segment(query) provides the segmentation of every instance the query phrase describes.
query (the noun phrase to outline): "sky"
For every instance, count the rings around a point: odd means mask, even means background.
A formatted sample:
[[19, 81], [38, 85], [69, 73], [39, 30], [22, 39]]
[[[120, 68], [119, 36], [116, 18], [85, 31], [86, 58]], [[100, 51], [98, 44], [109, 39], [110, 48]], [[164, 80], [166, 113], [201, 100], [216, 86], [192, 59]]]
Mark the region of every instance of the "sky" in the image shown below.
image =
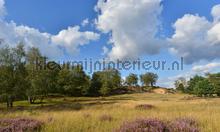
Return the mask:
[[148, 60], [155, 61], [165, 61], [170, 64], [175, 61], [181, 62], [181, 56], [184, 60], [183, 70], [158, 70], [152, 69], [148, 70], [144, 69], [138, 70], [120, 70], [124, 79], [130, 72], [141, 74], [147, 72], [156, 72], [159, 76], [158, 85], [166, 87], [172, 87], [174, 81], [180, 77], [184, 77], [188, 79], [196, 74], [203, 75], [208, 72], [219, 72], [220, 64], [220, 1], [218, 0], [124, 0], [32, 0], [0, 0], [0, 39], [4, 39], [5, 42], [11, 46], [16, 46], [19, 42], [23, 42], [27, 48], [33, 46], [39, 48], [43, 54], [54, 60], [83, 60], [87, 59], [98, 60], [103, 59], [115, 61], [118, 60], [135, 60], [139, 59], [142, 61]]

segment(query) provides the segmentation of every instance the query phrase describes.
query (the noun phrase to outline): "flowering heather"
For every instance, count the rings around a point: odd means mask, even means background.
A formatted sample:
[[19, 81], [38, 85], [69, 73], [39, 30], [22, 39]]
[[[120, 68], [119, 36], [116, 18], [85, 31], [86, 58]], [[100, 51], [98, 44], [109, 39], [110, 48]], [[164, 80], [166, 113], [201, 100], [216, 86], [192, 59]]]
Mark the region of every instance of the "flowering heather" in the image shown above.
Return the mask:
[[199, 132], [198, 125], [195, 120], [188, 118], [180, 118], [178, 119], [177, 119], [171, 122], [169, 126], [168, 127], [169, 131], [174, 132]]
[[138, 119], [132, 122], [127, 122], [122, 125], [118, 130], [115, 131], [118, 132], [166, 132], [166, 124], [163, 122], [157, 119]]
[[112, 121], [113, 120], [112, 116], [108, 115], [103, 115], [100, 117], [100, 121]]
[[134, 108], [141, 110], [147, 110], [155, 108], [155, 106], [148, 104], [140, 104], [142, 105], [138, 105]]
[[195, 120], [186, 118], [182, 118], [172, 121], [168, 121], [164, 122], [160, 120], [156, 119], [138, 119], [134, 121], [130, 122], [126, 122], [115, 132], [199, 132], [198, 126]]
[[38, 131], [41, 127], [44, 124], [41, 122], [36, 120], [30, 119], [20, 118], [16, 118], [14, 119], [1, 119], [0, 122], [0, 132], [21, 132], [34, 131]]

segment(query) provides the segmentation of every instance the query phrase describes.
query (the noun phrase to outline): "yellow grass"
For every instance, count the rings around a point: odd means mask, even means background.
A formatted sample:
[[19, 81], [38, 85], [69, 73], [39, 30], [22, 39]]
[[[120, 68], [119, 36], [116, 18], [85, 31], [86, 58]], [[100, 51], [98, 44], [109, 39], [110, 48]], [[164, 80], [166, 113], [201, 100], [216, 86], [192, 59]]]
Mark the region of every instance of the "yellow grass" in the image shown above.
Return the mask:
[[[29, 117], [40, 120], [45, 122], [45, 125], [42, 130], [44, 132], [108, 132], [112, 131], [120, 126], [124, 121], [128, 120], [132, 120], [138, 118], [150, 117], [157, 118], [164, 120], [169, 120], [174, 119], [180, 117], [186, 117], [195, 118], [199, 122], [201, 131], [204, 132], [218, 132], [220, 129], [220, 98], [205, 99], [183, 100], [182, 98], [189, 95], [170, 94], [166, 95], [143, 93], [145, 94], [135, 94], [115, 96], [100, 98], [65, 98], [53, 99], [47, 100], [47, 104], [45, 104], [40, 108], [36, 109], [31, 106], [27, 106], [25, 110], [13, 112], [6, 112], [0, 113], [0, 118], [19, 117]], [[139, 104], [152, 104], [157, 108], [150, 110], [138, 110], [134, 107]], [[114, 119], [111, 121], [101, 121], [99, 117], [103, 115], [109, 115]], [[24, 105], [28, 105], [24, 102], [18, 102], [15, 104]], [[46, 105], [51, 105], [49, 106], [45, 108]], [[52, 106], [57, 105], [56, 108]]]

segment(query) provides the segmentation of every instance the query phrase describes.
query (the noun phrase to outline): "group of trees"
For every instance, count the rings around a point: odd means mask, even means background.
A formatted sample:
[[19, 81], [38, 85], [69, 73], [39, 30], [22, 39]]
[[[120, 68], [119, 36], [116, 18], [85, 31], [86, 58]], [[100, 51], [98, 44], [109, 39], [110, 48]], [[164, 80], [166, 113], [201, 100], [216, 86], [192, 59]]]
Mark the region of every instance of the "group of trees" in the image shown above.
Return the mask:
[[[83, 69], [82, 65], [75, 65], [70, 68], [64, 68], [66, 64], [59, 65], [54, 62], [45, 62], [48, 64], [53, 64], [54, 67], [51, 69], [45, 68], [39, 70], [37, 67], [39, 64], [37, 63], [43, 64], [45, 63], [44, 59], [45, 59], [37, 48], [30, 48], [26, 51], [24, 48], [24, 45], [20, 44], [15, 48], [11, 48], [7, 46], [1, 48], [0, 51], [0, 101], [6, 102], [8, 107], [12, 107], [15, 100], [23, 100], [27, 99], [31, 103], [35, 103], [36, 100], [40, 100], [42, 102], [44, 98], [50, 95], [58, 94], [68, 96], [103, 96], [111, 94], [114, 91], [123, 87], [123, 85], [120, 73], [117, 69], [107, 68], [105, 70], [96, 72], [93, 73], [92, 77], [88, 76]], [[140, 80], [143, 85], [149, 85], [153, 86], [156, 82], [159, 77], [155, 74], [151, 73], [147, 73], [140, 76]], [[133, 86], [138, 86], [138, 76], [135, 74], [130, 74], [126, 79], [126, 85]]]
[[[141, 74], [140, 77], [140, 81], [142, 84], [142, 86], [149, 86], [154, 87], [154, 86], [156, 83], [158, 79], [158, 75], [154, 73], [148, 72], [144, 74]], [[136, 74], [130, 73], [132, 74], [128, 74], [130, 75], [126, 77], [125, 84], [129, 86], [138, 86], [139, 79], [137, 74]]]
[[216, 96], [220, 96], [220, 73], [215, 73], [217, 74], [207, 74], [206, 77], [200, 76], [197, 75], [192, 78], [187, 82], [184, 78], [179, 78], [176, 82], [175, 80], [175, 85], [177, 90], [185, 93], [194, 94], [201, 97], [202, 96], [208, 97], [216, 95]]

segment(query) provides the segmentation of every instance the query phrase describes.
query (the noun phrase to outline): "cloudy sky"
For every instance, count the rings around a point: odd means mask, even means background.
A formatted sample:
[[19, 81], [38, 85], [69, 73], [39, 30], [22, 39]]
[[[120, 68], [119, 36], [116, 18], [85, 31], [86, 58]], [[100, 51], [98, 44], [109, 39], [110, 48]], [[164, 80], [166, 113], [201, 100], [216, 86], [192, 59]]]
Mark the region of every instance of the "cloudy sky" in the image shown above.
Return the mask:
[[[78, 60], [88, 58], [95, 60], [106, 58], [113, 60], [119, 59], [123, 60], [140, 58], [142, 60], [165, 60], [168, 62], [179, 60], [182, 56], [184, 59], [184, 70], [179, 71], [159, 70], [152, 70], [152, 72], [158, 73], [160, 77], [158, 85], [170, 87], [175, 79], [182, 76], [188, 78], [196, 74], [201, 74], [209, 72], [218, 72], [220, 67], [220, 0], [138, 0], [48, 0], [0, 0], [0, 39], [4, 39], [5, 42], [11, 46], [15, 46], [18, 42], [23, 42], [27, 48], [34, 46], [39, 48], [44, 55], [48, 56], [52, 59], [59, 60]], [[136, 70], [134, 71], [121, 71], [123, 77], [132, 72], [139, 74], [145, 72], [144, 70]]]

